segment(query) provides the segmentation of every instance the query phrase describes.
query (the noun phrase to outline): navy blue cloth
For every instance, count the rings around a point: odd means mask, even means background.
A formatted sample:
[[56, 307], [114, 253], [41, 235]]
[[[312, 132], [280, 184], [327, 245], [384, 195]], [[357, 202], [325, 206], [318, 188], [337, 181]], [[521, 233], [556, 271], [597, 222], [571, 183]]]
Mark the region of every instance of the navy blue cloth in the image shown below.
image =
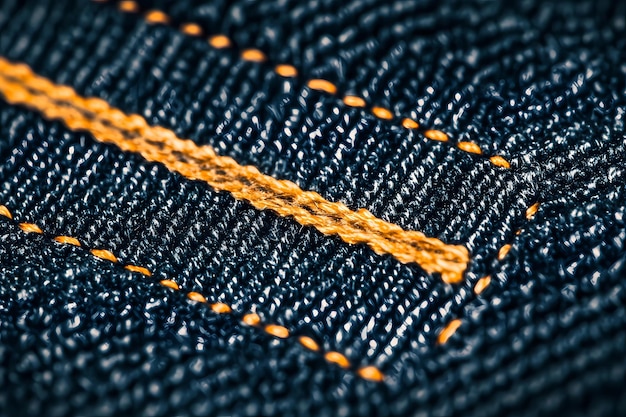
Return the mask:
[[[369, 1], [139, 1], [141, 13], [122, 13], [115, 2], [100, 4], [83, 0], [4, 0], [0, 5], [0, 56], [26, 65], [56, 83], [71, 85], [80, 95], [97, 97], [228, 156], [356, 210], [363, 207], [387, 221], [469, 248], [472, 260], [461, 285], [448, 285], [413, 264], [404, 264], [267, 211], [260, 211], [199, 181], [191, 181], [135, 154], [125, 153], [27, 109], [0, 101], [0, 204], [9, 208], [15, 219], [0, 217], [0, 413], [7, 416], [216, 415], [616, 416], [626, 414], [626, 225], [626, 134], [626, 3], [622, 1]], [[326, 351], [339, 351], [350, 360], [351, 370], [342, 369], [302, 346], [295, 336], [282, 340], [241, 322], [241, 314], [256, 311], [265, 322], [285, 325], [296, 336], [310, 336]], [[427, 139], [422, 134], [340, 102], [349, 93], [450, 135], [450, 144]], [[237, 314], [219, 314], [157, 284], [162, 278], [176, 281], [184, 289], [230, 305]], [[150, 269], [150, 278], [92, 256], [88, 248], [107, 248], [121, 260]], [[487, 156], [502, 155], [512, 164], [510, 170], [492, 165], [488, 158], [455, 149], [458, 141], [476, 142]], [[338, 86], [337, 96], [315, 91], [305, 85], [312, 78], [325, 78]], [[374, 364], [386, 375], [381, 384], [362, 379], [353, 370]], [[171, 24], [148, 25], [141, 14], [150, 8], [167, 12]], [[464, 323], [446, 344], [437, 344], [438, 333], [454, 318]], [[239, 57], [244, 48], [259, 48], [269, 57], [266, 63], [247, 62]], [[215, 50], [206, 40], [212, 34], [226, 34], [234, 47]], [[300, 74], [288, 80], [273, 71], [278, 63], [292, 63]], [[196, 38], [179, 32], [179, 24], [197, 22], [206, 34]], [[493, 279], [485, 292], [475, 296], [473, 286], [486, 274]], [[60, 235], [77, 237], [84, 247], [57, 244], [53, 239]], [[45, 233], [24, 233], [17, 224], [36, 223]], [[539, 201], [539, 212], [528, 221], [525, 210]], [[498, 250], [509, 243], [512, 251], [498, 262]]]

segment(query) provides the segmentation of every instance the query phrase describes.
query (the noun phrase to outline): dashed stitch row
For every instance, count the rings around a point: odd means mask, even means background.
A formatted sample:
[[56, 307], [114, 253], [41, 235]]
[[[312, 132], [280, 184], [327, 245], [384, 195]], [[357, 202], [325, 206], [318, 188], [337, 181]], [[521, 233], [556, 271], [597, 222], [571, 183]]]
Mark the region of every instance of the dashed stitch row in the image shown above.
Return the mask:
[[[437, 343], [441, 345], [446, 343], [455, 333], [463, 323], [461, 319], [455, 318], [448, 323], [439, 333], [437, 337]], [[474, 286], [473, 291], [476, 296], [480, 296], [489, 286], [492, 280], [490, 275], [486, 275], [478, 280]], [[512, 243], [508, 243], [501, 246], [496, 255], [497, 262], [502, 262], [509, 253], [512, 247]], [[531, 220], [536, 214], [541, 204], [537, 202], [527, 208], [525, 215], [527, 221]], [[516, 232], [516, 236], [521, 235], [521, 229]]]
[[[423, 129], [417, 121], [411, 118], [395, 114], [387, 108], [374, 105], [369, 105], [363, 97], [352, 95], [346, 95], [340, 100], [348, 107], [367, 109], [377, 118], [387, 121], [395, 121], [408, 130], [416, 130], [429, 140], [450, 143], [450, 136], [441, 130], [431, 129]], [[310, 79], [305, 83], [310, 89], [329, 94], [334, 96], [338, 94], [338, 87], [333, 83], [324, 79]], [[171, 25], [171, 19], [167, 14], [159, 10], [146, 10], [143, 18], [150, 24]], [[265, 53], [257, 48], [242, 49], [240, 56], [245, 61], [257, 63], [266, 63], [268, 59]], [[208, 43], [217, 50], [233, 47], [233, 41], [224, 34], [216, 34], [207, 39]], [[188, 22], [179, 26], [179, 31], [187, 36], [198, 37], [204, 36], [205, 32], [201, 26], [193, 22]], [[274, 72], [285, 78], [295, 78], [299, 76], [299, 71], [292, 64], [274, 64]], [[478, 144], [468, 141], [460, 141], [453, 145], [458, 149], [470, 154], [484, 156], [484, 152]], [[136, 1], [123, 0], [118, 3], [118, 9], [123, 12], [130, 13], [138, 13], [142, 10]], [[486, 156], [493, 165], [507, 169], [511, 167], [509, 161], [500, 155]], [[94, 2], [103, 3], [109, 2], [109, 0], [93, 0]]]
[[241, 166], [233, 158], [217, 155], [212, 147], [179, 138], [173, 131], [159, 126], [151, 126], [141, 115], [124, 113], [101, 99], [80, 97], [71, 87], [58, 85], [34, 73], [28, 66], [10, 62], [0, 56], [0, 93], [7, 102], [36, 110], [49, 120], [59, 120], [72, 130], [89, 132], [96, 141], [113, 144], [123, 151], [138, 153], [148, 161], [157, 162], [189, 179], [204, 181], [217, 191], [228, 191], [234, 198], [246, 201], [259, 210], [269, 209], [283, 217], [291, 217], [303, 226], [312, 226], [325, 235], [337, 235], [350, 244], [365, 244], [378, 254], [390, 254], [402, 263], [417, 263], [426, 272], [439, 274], [445, 283], [461, 283], [470, 258], [468, 250], [462, 245], [447, 244], [436, 238], [429, 237], [418, 231], [404, 230], [400, 226], [380, 219], [364, 208], [354, 211], [341, 202], [328, 201], [317, 192], [303, 190], [295, 183], [263, 174], [255, 166]]
[[[373, 366], [367, 366], [356, 369], [344, 354], [334, 351], [327, 351], [323, 352], [321, 347], [313, 338], [306, 336], [299, 336], [297, 340], [304, 348], [314, 352], [322, 353], [326, 361], [347, 370], [354, 370], [358, 376], [369, 381], [380, 382], [384, 381], [384, 376], [378, 368]], [[241, 316], [241, 321], [246, 325], [264, 330], [267, 334], [280, 339], [287, 339], [293, 337], [292, 332], [285, 327], [277, 324], [269, 324], [263, 323], [259, 315], [255, 313], [249, 313]], [[124, 264], [109, 250], [98, 248], [87, 249], [91, 255], [99, 259], [122, 265], [124, 269], [134, 273], [138, 273], [148, 277], [152, 276], [151, 271], [144, 267], [131, 264]], [[206, 305], [216, 314], [234, 314], [230, 305], [222, 302], [209, 303], [205, 296], [199, 292], [190, 291], [185, 294], [189, 300]], [[17, 223], [19, 228], [25, 233], [33, 233], [46, 236], [44, 232], [37, 224], [24, 222], [17, 222], [9, 209], [4, 205], [0, 205], [0, 215]], [[73, 237], [61, 235], [53, 238], [54, 242], [85, 248], [79, 240]], [[163, 279], [158, 282], [163, 287], [176, 291], [183, 291], [175, 280]]]

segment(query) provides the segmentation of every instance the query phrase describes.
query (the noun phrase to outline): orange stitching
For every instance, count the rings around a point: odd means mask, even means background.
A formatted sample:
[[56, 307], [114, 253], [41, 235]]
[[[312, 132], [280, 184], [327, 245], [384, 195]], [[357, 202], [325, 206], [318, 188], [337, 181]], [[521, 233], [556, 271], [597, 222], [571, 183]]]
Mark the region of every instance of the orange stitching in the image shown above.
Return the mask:
[[35, 224], [31, 223], [20, 223], [19, 225], [20, 229], [27, 233], [34, 233], [41, 234], [43, 233], [41, 229]]
[[103, 249], [91, 249], [90, 252], [96, 257], [101, 259], [110, 261], [115, 263], [119, 262], [117, 258], [114, 254], [107, 250]]
[[136, 272], [140, 273], [149, 277], [152, 276], [152, 273], [146, 268], [138, 266], [132, 265], [127, 265], [123, 268], [132, 272]]
[[482, 154], [482, 150], [476, 143], [464, 141], [462, 142], [457, 143], [457, 147], [462, 150], [469, 153], [480, 154]]
[[463, 322], [459, 319], [454, 319], [445, 327], [441, 331], [438, 336], [437, 340], [438, 344], [442, 345], [446, 343], [456, 332]]
[[154, 24], [169, 24], [170, 20], [168, 15], [158, 10], [151, 10], [147, 12], [145, 16], [145, 20], [149, 23]]
[[179, 139], [173, 131], [160, 127], [151, 127], [140, 115], [126, 115], [121, 110], [109, 107], [103, 100], [81, 98], [69, 87], [53, 85], [49, 80], [36, 76], [26, 65], [17, 65], [0, 58], [0, 92], [11, 104], [21, 104], [40, 111], [46, 118], [62, 120], [70, 129], [89, 131], [99, 142], [115, 144], [122, 150], [141, 154], [146, 160], [161, 163], [171, 170], [192, 179], [204, 181], [218, 191], [229, 191], [235, 198], [247, 201], [259, 210], [270, 209], [282, 216], [292, 217], [304, 226], [312, 226], [326, 235], [337, 235], [350, 244], [367, 244], [376, 254], [390, 254], [403, 263], [418, 263], [427, 273], [438, 273], [445, 283], [459, 283], [470, 259], [468, 251], [464, 246], [446, 244], [438, 239], [427, 237], [418, 231], [405, 231], [399, 226], [377, 218], [366, 209], [352, 210], [342, 203], [330, 202], [315, 192], [303, 190], [290, 181], [276, 179], [260, 172], [253, 166], [241, 166], [231, 158], [217, 155], [211, 147], [195, 145], [192, 141]]
[[316, 352], [320, 350], [320, 348], [318, 344], [311, 338], [306, 336], [302, 336], [298, 339], [300, 343], [301, 344], [308, 349]]
[[352, 107], [364, 107], [367, 105], [366, 104], [365, 100], [360, 97], [356, 96], [348, 95], [343, 98], [343, 101], [345, 105]]
[[409, 118], [404, 118], [402, 122], [402, 126], [408, 129], [415, 129], [419, 128], [419, 124], [414, 120]]
[[160, 284], [165, 287], [178, 291], [180, 288], [178, 284], [174, 281], [166, 279], [160, 281]]
[[384, 120], [391, 120], [393, 119], [393, 115], [390, 110], [386, 109], [387, 108], [379, 107], [376, 106], [372, 108], [372, 113], [377, 117]]
[[134, 13], [139, 11], [139, 5], [134, 1], [121, 1], [118, 6], [119, 10], [125, 12], [130, 13]]
[[71, 245], [80, 247], [81, 245], [79, 241], [75, 238], [67, 236], [58, 236], [54, 238], [55, 241], [62, 244], [69, 244]]
[[206, 303], [207, 301], [205, 297], [201, 294], [197, 292], [189, 292], [187, 295], [187, 296], [190, 300], [202, 303]]
[[367, 366], [362, 368], [357, 371], [357, 373], [361, 378], [375, 382], [382, 382], [384, 379], [384, 375], [375, 367], [371, 366]]
[[447, 142], [449, 139], [448, 135], [441, 131], [437, 130], [427, 130], [424, 132], [424, 136], [432, 140], [444, 142]]
[[509, 162], [501, 156], [497, 155], [489, 158], [492, 164], [501, 167], [508, 169], [511, 167]]
[[230, 40], [227, 36], [223, 35], [215, 35], [208, 39], [209, 44], [213, 47], [217, 49], [222, 49], [230, 47], [232, 44]]
[[309, 88], [320, 91], [328, 93], [333, 95], [337, 93], [337, 88], [334, 84], [329, 81], [321, 79], [310, 79], [307, 84]]
[[241, 56], [243, 60], [251, 62], [257, 62], [257, 63], [266, 61], [267, 58], [263, 52], [257, 49], [247, 49], [242, 52]]
[[340, 353], [333, 351], [329, 351], [331, 352], [327, 352], [324, 356], [327, 361], [331, 363], [337, 364], [339, 366], [345, 369], [349, 368], [350, 367], [350, 363], [346, 357]]
[[525, 214], [527, 219], [529, 220], [532, 219], [537, 212], [540, 206], [540, 203], [537, 202], [532, 205], [527, 209]]
[[[309, 81], [309, 87], [313, 89], [326, 92], [334, 95], [338, 92], [336, 86], [327, 80], [319, 79], [313, 79]], [[259, 63], [267, 61], [266, 55], [258, 49], [248, 49], [243, 51], [241, 55], [244, 60]], [[169, 18], [165, 13], [155, 10], [150, 10], [146, 16], [147, 23], [156, 23], [169, 24]], [[223, 49], [231, 46], [232, 44], [229, 38], [223, 35], [215, 35], [209, 39], [209, 44], [217, 49]], [[295, 77], [298, 72], [296, 68], [291, 65], [285, 64], [275, 66], [274, 72], [284, 77]], [[196, 37], [201, 35], [203, 32], [202, 28], [196, 23], [191, 23], [181, 26], [180, 31], [187, 35]], [[478, 152], [480, 148], [477, 144], [471, 142], [459, 142], [456, 149], [475, 154], [482, 154], [482, 151]], [[346, 96], [343, 101], [344, 104], [353, 107], [365, 107], [366, 103], [363, 98], [355, 96]], [[395, 117], [389, 110], [378, 107], [372, 109], [375, 116], [384, 120], [391, 120]], [[120, 10], [127, 12], [137, 12], [139, 8], [138, 4], [133, 1], [122, 1], [118, 6]], [[510, 168], [510, 163], [500, 156], [488, 158], [493, 165], [503, 168]], [[419, 127], [418, 123], [409, 118], [403, 118], [401, 124], [404, 127], [411, 130]], [[95, 2], [105, 2], [108, 0], [91, 0]], [[429, 130], [423, 133], [427, 138], [434, 139], [426, 134]], [[447, 141], [449, 136], [445, 135], [446, 139], [441, 141]], [[318, 87], [318, 88], [311, 86], [311, 82]]]
[[193, 23], [185, 23], [180, 28], [181, 32], [187, 35], [192, 36], [200, 36], [204, 33], [203, 32], [202, 28], [197, 24]]
[[259, 316], [254, 313], [250, 313], [243, 316], [242, 321], [246, 324], [250, 326], [257, 326], [260, 324], [261, 320]]
[[6, 206], [2, 205], [0, 205], [0, 215], [1, 215], [10, 219], [13, 219], [12, 215]]
[[491, 275], [490, 277], [489, 275], [482, 278], [475, 284], [474, 289], [474, 294], [479, 295], [490, 285], [491, 281]]
[[224, 303], [215, 303], [211, 305], [212, 312], [213, 311], [219, 314], [224, 314], [231, 313], [232, 311], [231, 307], [228, 305]]
[[291, 65], [281, 64], [282, 65], [277, 65], [275, 68], [275, 72], [281, 76], [284, 77], [295, 77], [299, 74], [298, 73], [297, 69]]
[[509, 252], [511, 248], [512, 245], [510, 244], [504, 244], [499, 250], [497, 255], [497, 259], [500, 261], [504, 259]]
[[[377, 382], [383, 381], [384, 375], [375, 367], [371, 366], [367, 366], [355, 371], [359, 376], [365, 379]], [[274, 324], [267, 324], [264, 329], [266, 333], [276, 337], [284, 339], [290, 337], [290, 332], [286, 327]], [[339, 366], [346, 369], [350, 367], [350, 363], [345, 356], [337, 352], [330, 351], [325, 354], [326, 360]], [[89, 253], [99, 258], [111, 260], [112, 262], [117, 263], [118, 259], [113, 253], [107, 250], [95, 249], [91, 249]], [[312, 351], [318, 352], [320, 349], [319, 345], [311, 338], [307, 336], [302, 336], [297, 339], [302, 346]], [[242, 321], [246, 324], [255, 327], [261, 324], [261, 320], [257, 313], [249, 313], [242, 316]], [[218, 302], [210, 305], [211, 310], [218, 314], [227, 314], [232, 313], [232, 308], [227, 304]], [[53, 239], [60, 243], [68, 244], [76, 246], [81, 246], [77, 239], [69, 236], [58, 236]], [[37, 226], [31, 223], [18, 223], [18, 225], [24, 232], [28, 233], [33, 230], [43, 235], [43, 231]], [[207, 299], [199, 292], [192, 291], [187, 293], [187, 296], [190, 300], [205, 304], [207, 303]], [[133, 265], [127, 265], [123, 268], [132, 272], [138, 272], [151, 277], [150, 271], [146, 268]], [[177, 291], [181, 290], [179, 286], [174, 280], [164, 279], [159, 281], [162, 286]], [[4, 205], [0, 205], [0, 215], [13, 220], [13, 216], [9, 209]]]
[[265, 327], [265, 330], [267, 333], [279, 338], [285, 338], [289, 337], [290, 334], [288, 329], [284, 327], [279, 325], [270, 324]]
[[[461, 320], [455, 319], [439, 334], [438, 341], [439, 344], [444, 344], [461, 324]], [[492, 280], [490, 275], [487, 275], [477, 281], [474, 287], [474, 292], [476, 296], [481, 295], [489, 286]], [[509, 244], [504, 244], [499, 250], [496, 257], [498, 261], [502, 261], [510, 251], [513, 245]], [[525, 213], [525, 217], [529, 220], [536, 214], [540, 206], [540, 202], [537, 202], [528, 207]], [[515, 234], [520, 235], [522, 230], [518, 230]]]

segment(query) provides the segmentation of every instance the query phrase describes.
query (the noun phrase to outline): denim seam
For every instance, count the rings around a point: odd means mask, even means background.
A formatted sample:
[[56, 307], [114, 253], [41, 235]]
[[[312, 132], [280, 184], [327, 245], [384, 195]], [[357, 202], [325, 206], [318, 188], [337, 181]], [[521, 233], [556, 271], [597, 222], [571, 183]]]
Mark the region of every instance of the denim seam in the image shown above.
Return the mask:
[[[459, 141], [455, 143], [450, 142], [450, 135], [440, 130], [425, 128], [413, 118], [394, 113], [390, 110], [372, 103], [368, 104], [364, 97], [345, 93], [340, 101], [347, 107], [358, 108], [365, 110], [369, 107], [370, 113], [379, 119], [397, 124], [409, 130], [418, 132], [428, 139], [449, 144], [453, 148], [477, 156], [485, 157], [495, 166], [507, 169], [511, 167], [510, 162], [504, 157], [500, 155], [485, 155], [479, 145], [470, 141]], [[285, 63], [271, 63], [263, 51], [253, 48], [243, 48], [240, 53], [241, 59], [248, 62], [259, 63], [266, 63], [273, 66], [274, 72], [286, 79], [296, 79], [299, 75], [299, 70], [292, 65]], [[122, 1], [118, 3], [119, 11], [127, 13], [143, 13], [144, 20], [149, 24], [173, 25], [169, 16], [161, 10], [153, 10], [142, 11], [138, 3], [131, 1]], [[308, 88], [316, 91], [334, 96], [340, 95], [338, 87], [329, 80], [314, 78], [304, 81]], [[187, 36], [199, 38], [205, 35], [205, 30], [195, 22], [184, 22], [177, 28], [181, 33]], [[224, 49], [233, 47], [233, 41], [224, 34], [213, 34], [206, 41], [216, 49]], [[109, 0], [91, 0], [98, 3], [107, 3]]]
[[[278, 339], [287, 339], [295, 336], [292, 331], [281, 325], [270, 323], [263, 323], [259, 315], [255, 313], [238, 314], [232, 310], [231, 306], [222, 302], [209, 303], [205, 296], [198, 292], [182, 290], [176, 281], [168, 279], [163, 279], [158, 282], [163, 287], [176, 291], [186, 292], [186, 297], [190, 300], [199, 304], [206, 304], [215, 314], [229, 314], [240, 319], [242, 323], [255, 328], [261, 329], [266, 333]], [[101, 260], [110, 262], [118, 266], [124, 264], [123, 268], [132, 273], [139, 273], [150, 278], [153, 274], [147, 268], [132, 264], [122, 263], [110, 250], [99, 248], [89, 248], [84, 245], [75, 237], [61, 235], [53, 237], [44, 232], [39, 226], [33, 223], [18, 222], [11, 211], [4, 205], [0, 205], [0, 215], [12, 221], [25, 233], [34, 233], [49, 238], [60, 244], [70, 245], [87, 251], [93, 256]], [[339, 352], [330, 350], [324, 351], [316, 341], [307, 336], [299, 336], [298, 341], [304, 348], [322, 355], [326, 361], [347, 370], [351, 370], [364, 379], [380, 383], [384, 380], [384, 376], [380, 370], [373, 366], [364, 366], [356, 369], [345, 355]]]

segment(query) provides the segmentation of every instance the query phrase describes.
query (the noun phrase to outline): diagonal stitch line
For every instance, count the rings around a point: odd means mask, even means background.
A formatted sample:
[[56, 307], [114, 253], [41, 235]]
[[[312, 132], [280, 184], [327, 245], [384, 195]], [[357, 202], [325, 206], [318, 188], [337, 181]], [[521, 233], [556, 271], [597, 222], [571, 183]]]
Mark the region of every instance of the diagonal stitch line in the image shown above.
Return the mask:
[[23, 105], [40, 112], [47, 118], [61, 120], [71, 129], [90, 132], [96, 140], [117, 145], [120, 149], [141, 154], [147, 161], [158, 162], [190, 179], [203, 180], [218, 191], [229, 191], [235, 198], [246, 201], [259, 210], [269, 209], [284, 217], [292, 217], [303, 226], [312, 226], [326, 235], [338, 235], [349, 244], [366, 244], [378, 254], [390, 254], [403, 263], [417, 263], [426, 272], [440, 274], [443, 281], [450, 283], [460, 283], [469, 262], [469, 252], [464, 246], [446, 244], [438, 239], [427, 237], [421, 232], [404, 230], [399, 226], [378, 218], [365, 209], [351, 210], [344, 203], [327, 201], [316, 192], [303, 190], [291, 181], [277, 179], [263, 174], [254, 166], [242, 166], [230, 157], [218, 156], [210, 146], [198, 146], [190, 140], [179, 139], [170, 129], [150, 126], [144, 118], [138, 115], [127, 115], [101, 99], [80, 97], [71, 87], [57, 85], [46, 79], [36, 75], [25, 65], [12, 63], [0, 57], [0, 93], [9, 103]]
[[[379, 119], [386, 121], [395, 121], [408, 130], [418, 130], [426, 139], [447, 143], [450, 139], [449, 135], [440, 130], [430, 129], [425, 129], [416, 121], [411, 118], [395, 114], [386, 108], [370, 104], [370, 112]], [[494, 166], [507, 169], [511, 167], [509, 161], [500, 155], [486, 156], [481, 148], [478, 144], [468, 141], [457, 141], [453, 146], [466, 153], [487, 157]], [[338, 95], [338, 89], [336, 85], [326, 79], [309, 79], [305, 84], [311, 89], [334, 96]], [[171, 21], [167, 14], [159, 10], [147, 10], [144, 17], [148, 24], [157, 24], [170, 25]], [[256, 63], [264, 63], [268, 61], [267, 57], [261, 50], [249, 48], [241, 51], [241, 60]], [[276, 64], [273, 71], [284, 78], [296, 78], [300, 72], [295, 67], [289, 64]], [[209, 44], [217, 49], [231, 48], [234, 43], [226, 36], [221, 34], [215, 34], [208, 39]], [[199, 37], [204, 34], [203, 28], [197, 24], [192, 22], [180, 24], [179, 31], [187, 36]], [[343, 96], [342, 103], [346, 106], [356, 108], [367, 108], [368, 104], [363, 97], [348, 94]], [[142, 9], [136, 1], [125, 0], [118, 3], [118, 9], [123, 12], [130, 13], [139, 13]], [[106, 3], [110, 0], [91, 0], [98, 3]]]
[[[455, 318], [448, 323], [439, 333], [437, 339], [437, 343], [441, 345], [446, 343], [454, 334], [463, 323], [463, 321], [459, 318]], [[474, 286], [473, 292], [478, 298], [490, 285], [492, 280], [491, 275], [486, 275], [478, 280]], [[512, 247], [512, 243], [507, 243], [500, 247], [496, 256], [496, 260], [501, 263], [508, 255]], [[531, 221], [538, 211], [541, 205], [539, 201], [526, 208], [525, 217], [527, 221]], [[516, 233], [517, 237], [522, 233], [522, 229], [519, 229]]]
[[[264, 330], [267, 334], [280, 339], [286, 339], [293, 336], [292, 332], [285, 327], [277, 324], [262, 323], [261, 318], [255, 313], [250, 313], [243, 315], [233, 312], [231, 306], [222, 302], [211, 303], [199, 292], [192, 291], [185, 294], [187, 298], [200, 304], [206, 304], [216, 314], [232, 314], [240, 318], [244, 324]], [[385, 378], [382, 372], [375, 366], [366, 366], [355, 369], [346, 356], [336, 351], [326, 350], [323, 354], [326, 361], [345, 369], [351, 369], [359, 376], [364, 379], [375, 382], [382, 382]], [[33, 223], [18, 223], [9, 209], [5, 205], [0, 205], [0, 216], [5, 217], [17, 224], [24, 233], [33, 233], [41, 235], [45, 235], [44, 231], [37, 225]], [[88, 253], [97, 258], [120, 265], [119, 259], [111, 252], [105, 249], [91, 248]], [[300, 336], [297, 341], [305, 348], [313, 352], [322, 353], [322, 347], [309, 336]], [[149, 277], [153, 275], [147, 268], [127, 263], [123, 269]], [[82, 247], [80, 241], [74, 237], [64, 236], [56, 236], [53, 240], [58, 243]], [[158, 282], [163, 286], [175, 291], [182, 291], [176, 282], [169, 279], [163, 279]]]

